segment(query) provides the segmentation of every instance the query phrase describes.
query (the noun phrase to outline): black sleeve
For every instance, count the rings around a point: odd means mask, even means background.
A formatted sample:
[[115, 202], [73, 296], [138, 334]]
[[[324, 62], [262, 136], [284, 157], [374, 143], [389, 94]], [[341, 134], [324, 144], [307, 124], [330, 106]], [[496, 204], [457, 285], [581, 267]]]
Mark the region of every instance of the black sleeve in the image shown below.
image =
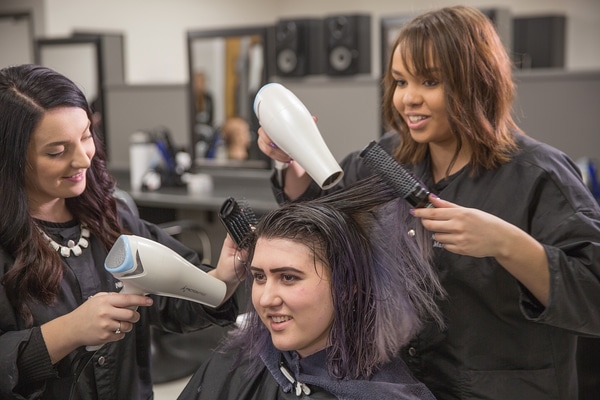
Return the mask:
[[23, 347], [17, 360], [17, 364], [20, 377], [20, 385], [25, 385], [31, 383], [42, 381], [52, 378], [57, 378], [58, 374], [56, 370], [53, 366], [44, 341], [42, 336], [40, 327], [34, 327], [31, 331], [31, 335], [29, 341], [23, 343]]

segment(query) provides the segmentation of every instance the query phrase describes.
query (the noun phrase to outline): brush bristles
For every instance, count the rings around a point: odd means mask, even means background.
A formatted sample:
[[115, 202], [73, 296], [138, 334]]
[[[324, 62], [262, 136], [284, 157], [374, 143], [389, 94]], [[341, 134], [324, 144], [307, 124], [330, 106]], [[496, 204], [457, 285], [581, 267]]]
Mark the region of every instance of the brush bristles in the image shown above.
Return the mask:
[[257, 217], [252, 209], [245, 200], [240, 200], [238, 201], [232, 197], [228, 197], [223, 204], [219, 213], [219, 218], [234, 241], [239, 247], [244, 247], [244, 241], [248, 234], [253, 230], [257, 223]]
[[397, 193], [415, 207], [432, 207], [428, 200], [429, 191], [407, 170], [373, 140], [360, 154], [366, 165], [375, 173], [379, 174], [383, 180], [387, 182]]

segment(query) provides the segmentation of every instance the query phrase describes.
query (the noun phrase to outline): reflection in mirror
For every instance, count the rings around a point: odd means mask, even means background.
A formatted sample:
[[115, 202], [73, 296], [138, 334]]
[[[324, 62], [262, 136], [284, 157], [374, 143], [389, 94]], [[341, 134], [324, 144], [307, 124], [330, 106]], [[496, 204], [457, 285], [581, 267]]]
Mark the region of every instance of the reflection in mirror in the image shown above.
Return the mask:
[[188, 48], [190, 91], [191, 136], [192, 152], [197, 167], [216, 166], [255, 168], [270, 168], [271, 162], [260, 151], [256, 143], [257, 138], [258, 122], [253, 111], [254, 98], [259, 89], [267, 82], [269, 75], [267, 64], [267, 27], [252, 27], [188, 32]]

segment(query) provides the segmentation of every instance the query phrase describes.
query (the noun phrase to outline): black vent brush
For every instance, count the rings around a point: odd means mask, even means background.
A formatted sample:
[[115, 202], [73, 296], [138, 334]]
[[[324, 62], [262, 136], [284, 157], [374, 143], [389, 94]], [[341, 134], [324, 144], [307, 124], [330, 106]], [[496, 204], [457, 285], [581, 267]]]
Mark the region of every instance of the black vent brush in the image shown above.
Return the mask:
[[432, 208], [433, 206], [428, 199], [430, 192], [413, 174], [391, 156], [376, 142], [373, 141], [361, 151], [360, 156], [371, 171], [377, 174], [395, 190], [398, 194], [411, 204], [414, 208]]
[[225, 228], [239, 248], [243, 248], [247, 246], [244, 240], [257, 224], [257, 218], [254, 212], [244, 199], [239, 201], [232, 197], [228, 197], [222, 205], [218, 215]]

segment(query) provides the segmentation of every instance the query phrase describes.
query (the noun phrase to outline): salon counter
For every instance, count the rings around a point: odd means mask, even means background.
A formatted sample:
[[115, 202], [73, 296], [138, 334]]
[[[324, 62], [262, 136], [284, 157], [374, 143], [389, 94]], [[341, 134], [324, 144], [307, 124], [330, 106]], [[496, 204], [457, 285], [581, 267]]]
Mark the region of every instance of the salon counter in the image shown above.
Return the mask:
[[182, 210], [212, 211], [217, 213], [226, 198], [231, 197], [238, 199], [245, 199], [256, 213], [264, 213], [278, 206], [273, 195], [270, 182], [271, 170], [222, 170], [204, 172], [212, 177], [212, 190], [191, 194], [185, 186], [177, 187], [163, 187], [155, 191], [132, 191], [130, 188], [128, 171], [112, 171], [117, 180], [117, 186], [130, 194], [138, 206], [146, 207], [167, 208]]
[[245, 182], [240, 180], [236, 183], [230, 183], [223, 185], [213, 180], [213, 189], [204, 193], [189, 193], [186, 187], [170, 188], [162, 188], [156, 191], [131, 191], [130, 194], [133, 198], [138, 206], [164, 208], [171, 208], [184, 210], [218, 211], [225, 200], [229, 197], [233, 197], [239, 200], [244, 198], [256, 213], [263, 213], [277, 207], [273, 194], [269, 185], [265, 185], [261, 182]]

